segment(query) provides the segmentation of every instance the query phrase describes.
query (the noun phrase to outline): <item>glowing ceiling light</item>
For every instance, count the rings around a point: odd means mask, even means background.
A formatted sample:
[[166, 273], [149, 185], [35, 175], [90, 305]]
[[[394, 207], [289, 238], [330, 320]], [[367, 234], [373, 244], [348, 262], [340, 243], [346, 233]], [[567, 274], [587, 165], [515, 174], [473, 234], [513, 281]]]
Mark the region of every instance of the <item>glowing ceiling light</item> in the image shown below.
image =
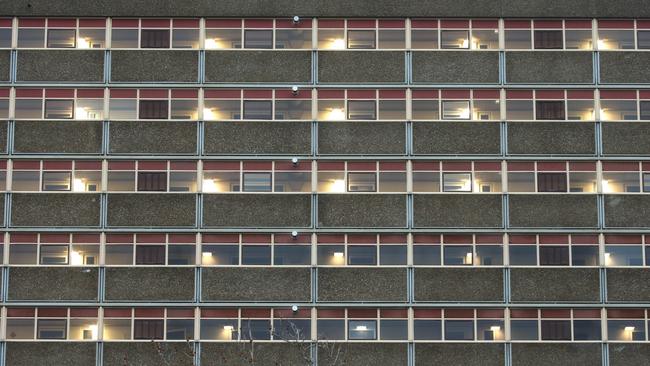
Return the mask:
[[202, 252], [202, 257], [212, 257], [213, 255], [213, 253], [211, 252]]
[[78, 38], [77, 41], [77, 47], [86, 49], [87, 48], [91, 48], [92, 45], [89, 38], [85, 37], [86, 38]]
[[330, 112], [329, 113], [329, 119], [332, 120], [344, 120], [345, 118], [345, 114], [342, 108], [332, 108]]
[[354, 330], [357, 331], [367, 331], [368, 329], [368, 327], [364, 325], [360, 325], [356, 326]]
[[333, 255], [335, 258], [342, 258], [344, 255], [344, 253], [342, 252], [334, 252]]
[[208, 108], [203, 108], [203, 119], [208, 120], [213, 120], [217, 119], [216, 113], [214, 109]]
[[608, 180], [604, 179], [603, 181], [602, 179], [602, 188], [603, 192], [607, 193], [612, 192], [611, 188], [610, 188]]
[[466, 253], [465, 259], [465, 263], [463, 264], [472, 264], [472, 256], [473, 256], [471, 252], [467, 252], [469, 253]]
[[219, 192], [219, 189], [216, 183], [213, 179], [203, 179], [202, 190], [204, 192]]
[[635, 327], [633, 326], [627, 326], [623, 329], [627, 332], [633, 332], [635, 329]]
[[234, 330], [234, 327], [231, 325], [226, 325], [222, 328], [226, 331], [230, 331], [230, 332]]
[[86, 183], [85, 185], [86, 179], [84, 178], [75, 178], [73, 184], [73, 190], [76, 192], [82, 192], [86, 191]]
[[73, 250], [72, 250], [70, 254], [70, 261], [71, 265], [83, 265], [83, 257], [81, 253], [77, 251]]
[[490, 329], [492, 332], [497, 332], [501, 330], [501, 327], [499, 326], [491, 326]]
[[335, 179], [331, 185], [330, 190], [330, 192], [345, 192], [345, 183], [343, 179]]
[[330, 45], [330, 49], [345, 49], [345, 43], [344, 39], [338, 38], [333, 40], [332, 40]]

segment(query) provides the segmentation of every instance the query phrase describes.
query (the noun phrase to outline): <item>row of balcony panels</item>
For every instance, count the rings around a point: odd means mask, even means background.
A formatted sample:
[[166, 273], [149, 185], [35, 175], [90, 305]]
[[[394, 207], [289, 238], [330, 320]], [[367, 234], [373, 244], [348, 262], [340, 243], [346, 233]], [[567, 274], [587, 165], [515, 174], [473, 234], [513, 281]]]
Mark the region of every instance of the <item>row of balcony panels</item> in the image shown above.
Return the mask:
[[[507, 294], [510, 303], [563, 303], [567, 304], [580, 303], [650, 303], [650, 272], [640, 268], [607, 268], [603, 279], [598, 268], [414, 268], [412, 280], [407, 274], [407, 268], [346, 268], [318, 267], [313, 274], [308, 267], [205, 267], [198, 269], [191, 267], [106, 267], [102, 273], [95, 267], [8, 267], [7, 302], [14, 302], [132, 302], [191, 302], [226, 303], [231, 302], [342, 303], [361, 303], [374, 302], [407, 303], [410, 296], [415, 303], [505, 303]], [[199, 299], [196, 292], [195, 286], [201, 287]], [[507, 274], [509, 282], [503, 281]], [[195, 282], [200, 277], [200, 285]]]
[[[12, 137], [13, 147], [10, 152], [14, 154], [101, 154], [103, 145], [108, 145], [107, 153], [115, 155], [141, 154], [174, 155], [196, 155], [199, 151], [207, 155], [286, 155], [299, 156], [310, 155], [314, 147], [319, 155], [404, 155], [410, 152], [415, 155], [576, 155], [595, 156], [599, 150], [606, 156], [634, 155], [650, 155], [650, 122], [603, 122], [600, 129], [594, 122], [508, 122], [504, 131], [498, 122], [414, 122], [407, 128], [406, 122], [318, 122], [316, 134], [312, 134], [312, 122], [206, 122], [201, 127], [197, 122], [183, 121], [111, 121], [105, 135], [102, 121], [15, 121]], [[0, 123], [0, 151], [7, 151], [7, 124]], [[506, 144], [500, 143], [505, 133]]]
[[[198, 51], [153, 50], [111, 50], [109, 62], [104, 51], [90, 50], [17, 50], [16, 66], [16, 82], [161, 83], [171, 82], [182, 83], [278, 83], [363, 84], [371, 83], [394, 84], [414, 83], [459, 84], [498, 84], [503, 77], [508, 84], [552, 83], [557, 84], [592, 84], [596, 82], [607, 84], [641, 84], [650, 82], [650, 71], [646, 66], [650, 59], [650, 52], [615, 52], [599, 53], [599, 65], [594, 65], [594, 51], [506, 51], [504, 61], [500, 61], [499, 52], [469, 52], [457, 51], [433, 52], [413, 51], [408, 59], [404, 51], [319, 51], [316, 59], [312, 59], [311, 51], [207, 51], [202, 65]], [[0, 81], [10, 81], [11, 51], [0, 51]], [[312, 69], [316, 69], [317, 80], [313, 80]], [[505, 75], [500, 75], [500, 69], [505, 70]]]
[[[511, 228], [599, 229], [599, 205], [604, 206], [604, 228], [647, 228], [650, 224], [650, 195], [620, 194], [605, 195], [602, 200], [591, 194], [516, 194], [507, 196], [507, 216], [504, 210], [504, 195], [497, 194], [413, 194], [412, 208], [407, 203], [407, 194], [322, 194], [317, 196], [312, 206], [312, 196], [308, 194], [208, 194], [199, 197], [195, 194], [161, 193], [109, 193], [103, 206], [100, 194], [90, 193], [13, 193], [10, 197], [11, 214], [6, 220], [12, 228], [26, 227], [131, 228], [267, 228], [312, 229], [312, 211], [316, 216], [316, 228], [385, 228], [389, 229], [424, 228], [466, 228], [491, 229]], [[202, 207], [197, 218], [197, 203], [199, 199]], [[105, 209], [106, 223], [100, 221]], [[411, 226], [406, 217], [412, 215]], [[0, 204], [4, 204], [5, 197], [1, 197]]]

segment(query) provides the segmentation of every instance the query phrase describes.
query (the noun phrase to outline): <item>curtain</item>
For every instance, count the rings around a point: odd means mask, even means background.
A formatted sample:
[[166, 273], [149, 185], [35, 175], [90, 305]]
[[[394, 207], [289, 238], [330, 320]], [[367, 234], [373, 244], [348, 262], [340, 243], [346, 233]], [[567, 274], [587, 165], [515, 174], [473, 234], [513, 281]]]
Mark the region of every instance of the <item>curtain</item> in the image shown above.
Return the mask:
[[567, 190], [566, 173], [538, 173], [538, 192], [566, 192]]
[[140, 100], [140, 119], [168, 119], [168, 100]]
[[166, 191], [166, 172], [138, 172], [138, 191]]
[[571, 340], [570, 331], [570, 320], [541, 320], [542, 340]]
[[134, 320], [134, 339], [163, 339], [163, 320]]
[[535, 30], [535, 49], [563, 49], [562, 34], [562, 30]]
[[536, 101], [536, 119], [541, 120], [565, 120], [564, 102], [562, 101]]
[[569, 246], [540, 246], [540, 265], [569, 265]]
[[169, 38], [169, 30], [159, 30], [143, 29], [141, 32], [141, 48], [169, 48], [170, 44]]
[[137, 245], [136, 248], [136, 265], [165, 265], [165, 247], [162, 245]]

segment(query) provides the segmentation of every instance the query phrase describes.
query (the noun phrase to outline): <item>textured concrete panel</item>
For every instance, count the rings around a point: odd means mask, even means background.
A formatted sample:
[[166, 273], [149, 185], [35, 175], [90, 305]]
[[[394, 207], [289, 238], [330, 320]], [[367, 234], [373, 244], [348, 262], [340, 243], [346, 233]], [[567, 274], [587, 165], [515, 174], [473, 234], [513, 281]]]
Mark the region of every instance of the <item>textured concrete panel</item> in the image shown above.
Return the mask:
[[599, 293], [599, 274], [598, 269], [590, 268], [511, 268], [510, 282], [511, 288], [511, 301], [516, 302], [598, 302], [600, 298]]
[[[310, 350], [303, 344], [299, 342], [271, 343], [250, 343], [246, 342], [241, 344], [225, 343], [202, 343], [201, 348], [201, 366], [245, 366], [261, 364], [262, 365], [308, 365], [305, 360], [310, 358]], [[251, 359], [251, 350], [253, 356]]]
[[627, 17], [631, 18], [638, 17], [648, 17], [650, 14], [650, 9], [646, 6], [647, 2], [644, 0], [618, 0], [612, 4], [607, 0], [594, 0], [597, 17]]
[[395, 194], [383, 194], [379, 195], [367, 194], [324, 194], [318, 196], [318, 227], [406, 227], [406, 196]]
[[107, 267], [105, 275], [105, 299], [111, 301], [192, 301], [194, 297], [194, 268], [162, 267], [135, 267], [129, 268]]
[[205, 81], [210, 82], [280, 82], [287, 83], [291, 82], [302, 83], [307, 83], [311, 81], [311, 53], [307, 51], [236, 51], [228, 50], [224, 51], [207, 51], [205, 58]]
[[93, 301], [98, 299], [98, 268], [62, 267], [11, 267], [9, 272], [8, 299], [14, 301], [21, 300], [62, 301], [66, 300], [85, 301]]
[[523, 52], [506, 52], [506, 81], [509, 83], [594, 83], [593, 75], [592, 52], [539, 51], [531, 52]]
[[77, 153], [96, 154], [101, 153], [102, 137], [102, 121], [16, 121], [14, 133], [14, 153]]
[[303, 228], [311, 225], [311, 196], [306, 194], [210, 194], [203, 196], [203, 226], [210, 227], [282, 227]]
[[560, 343], [554, 344], [532, 343], [512, 343], [512, 365], [519, 365], [536, 366], [559, 365], [587, 366], [600, 365], [602, 361], [601, 345], [597, 343], [584, 343], [580, 344], [574, 343]]
[[646, 122], [601, 122], [602, 133], [603, 153], [609, 155], [619, 154], [624, 155], [650, 155], [650, 123]]
[[6, 153], [7, 151], [7, 143], [8, 137], [7, 139], [8, 127], [8, 122], [4, 121], [0, 123], [0, 153]]
[[311, 277], [309, 268], [206, 268], [202, 268], [202, 301], [288, 301], [305, 302], [311, 300]]
[[74, 194], [39, 193], [15, 193], [12, 195], [11, 222], [11, 226], [99, 226], [100, 208], [100, 199], [99, 194], [88, 194], [84, 193]]
[[510, 218], [509, 227], [573, 227], [577, 228], [597, 226], [597, 208], [595, 195], [552, 195], [514, 194], [509, 196]]
[[204, 127], [205, 134], [204, 139], [204, 149], [206, 154], [256, 154], [284, 154], [305, 155], [311, 152], [311, 122], [280, 122], [205, 122]]
[[650, 54], [645, 52], [628, 51], [630, 52], [600, 52], [600, 79], [601, 83], [632, 83], [636, 84], [643, 83], [650, 83], [650, 70], [647, 66], [650, 61]]
[[153, 154], [192, 154], [197, 152], [197, 122], [181, 121], [183, 122], [149, 121], [145, 122], [125, 121], [112, 121], [110, 124], [110, 152], [115, 154], [128, 153]]
[[104, 81], [104, 51], [92, 50], [19, 50], [17, 53], [17, 81], [24, 81], [92, 82], [100, 82]]
[[318, 301], [333, 301], [350, 302], [373, 301], [406, 301], [407, 297], [407, 277], [406, 270], [402, 268], [334, 268], [322, 267], [318, 269]]
[[563, 122], [537, 122], [533, 123], [521, 122], [508, 122], [508, 154], [556, 154], [560, 155], [573, 154], [595, 154], [595, 125], [591, 123]]
[[108, 198], [107, 221], [109, 226], [137, 226], [141, 227], [156, 226], [182, 227], [195, 226], [195, 213], [196, 196], [192, 194], [182, 194], [163, 193], [159, 194], [109, 194]]
[[133, 365], [142, 366], [159, 366], [163, 365], [186, 366], [193, 366], [193, 358], [192, 354], [193, 344], [186, 342], [105, 342], [103, 352], [103, 366], [129, 366]]
[[172, 50], [113, 50], [111, 53], [111, 81], [116, 82], [198, 82], [198, 51]]
[[[408, 364], [408, 357], [407, 344], [403, 343], [347, 343], [337, 350], [341, 352], [331, 352], [332, 348], [319, 347], [318, 354], [318, 365], [324, 365], [387, 366], [404, 366]], [[334, 355], [338, 354], [338, 358]]]
[[537, 16], [556, 17], [590, 17], [595, 15], [595, 5], [593, 0], [575, 0], [571, 1], [555, 0], [545, 1], [541, 2], [536, 0], [501, 0], [501, 15], [511, 17], [533, 17]]
[[500, 154], [500, 127], [498, 123], [494, 122], [413, 122], [413, 152], [417, 155], [425, 155], [430, 154], [434, 155], [447, 154], [451, 155]]
[[432, 365], [453, 365], [476, 366], [502, 366], [505, 362], [505, 354], [504, 345], [500, 344], [478, 343], [436, 343], [432, 344], [422, 343], [415, 344], [415, 365], [419, 366]]
[[318, 56], [318, 79], [319, 83], [403, 83], [405, 80], [405, 59], [404, 52], [396, 51], [348, 51], [344, 52], [338, 51], [319, 51]]
[[499, 268], [415, 268], [414, 277], [414, 295], [415, 301], [426, 302], [426, 301], [449, 302], [470, 301], [475, 302], [500, 301], [504, 301], [503, 274], [503, 269]]
[[498, 52], [474, 52], [460, 51], [438, 52], [414, 51], [412, 54], [412, 74], [413, 82], [418, 83], [497, 83], [499, 80], [499, 56]]
[[400, 122], [323, 122], [318, 124], [318, 150], [319, 154], [335, 154], [362, 155], [366, 154], [370, 155], [377, 154], [405, 154], [406, 132], [405, 124]]
[[443, 194], [415, 194], [413, 200], [414, 223], [415, 227], [489, 227], [493, 228], [502, 227], [502, 195]]
[[643, 195], [605, 195], [604, 199], [605, 215], [605, 226], [611, 228], [615, 227], [636, 228], [647, 228], [650, 224], [650, 197]]
[[11, 52], [8, 50], [4, 50], [0, 51], [0, 81], [8, 81], [10, 77], [10, 60]]
[[636, 343], [608, 343], [609, 355], [609, 366], [644, 366], [650, 364], [650, 345]]
[[607, 302], [646, 302], [650, 301], [650, 273], [647, 269], [629, 268], [609, 268], [606, 270], [607, 278]]
[[92, 342], [8, 342], [6, 345], [6, 366], [25, 366], [29, 365], [48, 366], [86, 366], [95, 364], [96, 350], [96, 343]]

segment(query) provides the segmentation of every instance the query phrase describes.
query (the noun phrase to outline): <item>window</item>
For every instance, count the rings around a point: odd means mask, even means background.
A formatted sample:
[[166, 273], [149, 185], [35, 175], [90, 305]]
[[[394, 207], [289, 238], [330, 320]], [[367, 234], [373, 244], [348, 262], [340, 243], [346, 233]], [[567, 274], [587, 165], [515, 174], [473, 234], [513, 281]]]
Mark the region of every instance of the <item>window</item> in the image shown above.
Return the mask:
[[309, 245], [274, 245], [274, 257], [273, 261], [274, 265], [307, 265], [311, 264], [311, 249]]
[[472, 192], [472, 186], [471, 173], [443, 173], [443, 192]]
[[566, 173], [538, 173], [537, 176], [538, 192], [567, 192], [567, 178]]
[[45, 119], [72, 119], [74, 115], [73, 114], [73, 100], [45, 100]]
[[242, 319], [241, 322], [242, 326], [241, 335], [241, 339], [247, 340], [251, 339], [256, 340], [267, 340], [271, 339], [270, 324], [270, 320], [266, 319], [265, 320], [251, 319]]
[[275, 34], [275, 49], [310, 49], [312, 42], [312, 34], [311, 29], [276, 29]]
[[168, 119], [168, 100], [140, 100], [139, 105], [139, 119]]
[[271, 192], [271, 173], [258, 173], [245, 172], [243, 175], [243, 192]]
[[142, 29], [140, 35], [141, 39], [140, 44], [141, 48], [170, 48], [170, 35], [169, 30], [157, 29]]
[[536, 101], [536, 120], [565, 120], [565, 110], [563, 101]]
[[470, 112], [469, 101], [442, 101], [442, 107], [443, 119], [452, 120], [470, 120]]
[[640, 30], [638, 31], [637, 32], [637, 44], [638, 49], [650, 49], [650, 31], [648, 30]]
[[377, 340], [377, 320], [348, 320], [348, 340]]
[[441, 49], [469, 49], [469, 31], [465, 30], [440, 30]]
[[[505, 49], [530, 49], [532, 41], [531, 40], [531, 33], [530, 29], [508, 29], [510, 21], [506, 20], [506, 27], [504, 36], [505, 44]], [[530, 27], [530, 23], [528, 21], [524, 21], [521, 23], [529, 23], [524, 27]]]
[[376, 192], [376, 173], [348, 173], [348, 192]]
[[535, 49], [562, 49], [563, 47], [562, 30], [534, 30]]
[[372, 49], [376, 48], [375, 39], [375, 30], [348, 30], [348, 49]]
[[598, 49], [601, 50], [628, 49], [634, 49], [635, 47], [634, 20], [608, 20], [600, 19], [598, 22]]
[[571, 340], [571, 325], [569, 320], [550, 320], [542, 319], [541, 324], [541, 339], [544, 340], [556, 341], [567, 340]]
[[163, 339], [164, 333], [164, 321], [161, 319], [135, 319], [133, 331], [134, 331], [134, 339], [139, 340], [148, 340]]
[[73, 29], [48, 29], [47, 46], [49, 48], [76, 48], [76, 31]]
[[348, 120], [376, 120], [376, 106], [375, 101], [354, 101], [350, 100], [348, 103]]
[[37, 339], [53, 339], [66, 340], [66, 333], [67, 323], [65, 319], [38, 319], [37, 326]]
[[271, 244], [267, 245], [242, 245], [242, 265], [271, 265]]
[[243, 106], [244, 110], [243, 117], [244, 119], [261, 120], [272, 120], [272, 101], [259, 101], [245, 100]]
[[474, 320], [453, 320], [445, 319], [445, 340], [454, 340], [463, 341], [474, 340]]
[[165, 265], [165, 245], [136, 245], [136, 265]]
[[42, 189], [44, 191], [71, 191], [71, 186], [70, 184], [71, 180], [71, 172], [43, 172]]
[[244, 30], [244, 48], [267, 49], [273, 49], [273, 30]]
[[138, 191], [163, 191], [163, 192], [167, 190], [167, 174], [163, 172], [138, 172]]
[[348, 248], [348, 265], [376, 265], [377, 261], [377, 249], [375, 245], [349, 245]]
[[539, 247], [540, 265], [545, 266], [543, 265], [568, 266], [569, 264], [569, 246], [548, 246], [544, 245]]

